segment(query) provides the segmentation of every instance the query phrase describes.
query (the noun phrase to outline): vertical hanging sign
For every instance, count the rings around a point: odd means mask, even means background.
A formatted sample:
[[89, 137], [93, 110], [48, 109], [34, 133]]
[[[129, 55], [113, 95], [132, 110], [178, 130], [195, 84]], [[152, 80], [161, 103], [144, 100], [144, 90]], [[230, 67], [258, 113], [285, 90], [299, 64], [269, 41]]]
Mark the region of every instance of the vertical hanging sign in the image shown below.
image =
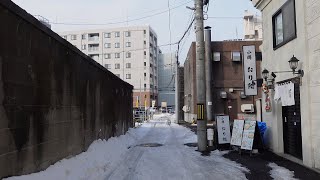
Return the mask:
[[257, 86], [256, 67], [256, 63], [255, 46], [253, 45], [251, 46], [243, 46], [243, 59], [244, 83], [245, 95], [249, 96], [252, 95], [257, 95]]

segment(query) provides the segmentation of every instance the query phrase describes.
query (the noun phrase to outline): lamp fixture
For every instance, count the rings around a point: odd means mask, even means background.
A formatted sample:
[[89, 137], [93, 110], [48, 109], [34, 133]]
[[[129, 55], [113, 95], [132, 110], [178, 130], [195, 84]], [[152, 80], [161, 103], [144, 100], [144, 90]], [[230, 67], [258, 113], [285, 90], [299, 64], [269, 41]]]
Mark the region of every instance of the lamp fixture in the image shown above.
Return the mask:
[[271, 76], [273, 77], [269, 77], [269, 71], [266, 69], [265, 68], [262, 72], [262, 76], [266, 83], [267, 83], [268, 87], [272, 87], [273, 83], [274, 85], [274, 80], [277, 76], [276, 77], [276, 73], [286, 73], [290, 72], [294, 74], [292, 75], [296, 74], [300, 77], [303, 77], [304, 75], [304, 71], [300, 69], [296, 71], [297, 68], [299, 63], [299, 61], [293, 54], [293, 57], [287, 62], [289, 62], [289, 66], [291, 70], [292, 71], [279, 71], [271, 72]]

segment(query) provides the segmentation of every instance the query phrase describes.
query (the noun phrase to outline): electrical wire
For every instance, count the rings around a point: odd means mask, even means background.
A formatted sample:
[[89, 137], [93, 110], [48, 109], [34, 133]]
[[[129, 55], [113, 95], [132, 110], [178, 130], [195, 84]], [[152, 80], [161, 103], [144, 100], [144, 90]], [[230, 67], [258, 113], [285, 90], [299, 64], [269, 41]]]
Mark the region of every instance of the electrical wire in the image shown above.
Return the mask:
[[193, 1], [194, 0], [190, 0], [190, 1], [184, 3], [171, 8], [169, 6], [169, 9], [156, 13], [151, 14], [147, 16], [144, 16], [142, 17], [129, 20], [120, 21], [116, 22], [102, 23], [77, 23], [59, 22], [50, 22], [50, 24], [63, 25], [81, 25], [94, 26], [105, 25], [109, 25], [120, 24], [127, 23], [135, 21], [137, 21], [148, 18], [156, 16], [167, 13], [167, 12], [181, 7]]

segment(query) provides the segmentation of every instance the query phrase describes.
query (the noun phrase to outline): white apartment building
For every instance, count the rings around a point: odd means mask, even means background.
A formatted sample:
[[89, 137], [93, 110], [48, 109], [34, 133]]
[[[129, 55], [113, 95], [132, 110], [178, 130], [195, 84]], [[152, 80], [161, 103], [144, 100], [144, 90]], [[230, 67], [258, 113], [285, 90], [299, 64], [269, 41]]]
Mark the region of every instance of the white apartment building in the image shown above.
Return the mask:
[[176, 62], [175, 55], [174, 53], [170, 53], [164, 54], [160, 53], [159, 55], [158, 68], [158, 74], [159, 78], [158, 87], [158, 95], [159, 93], [158, 100], [158, 106], [161, 106], [161, 102], [166, 102], [168, 107], [169, 106], [174, 107], [175, 105], [175, 68]]
[[[268, 146], [272, 151], [292, 160], [299, 162], [306, 166], [320, 170], [320, 76], [320, 10], [320, 0], [308, 0], [304, 1], [298, 0], [252, 0], [254, 6], [262, 12], [263, 25], [264, 29], [262, 49], [263, 59], [261, 69], [266, 69], [264, 72], [270, 91], [269, 93], [263, 93], [263, 119], [267, 124], [268, 128], [266, 134]], [[278, 87], [285, 86], [288, 83], [293, 83], [295, 104], [291, 106], [284, 106], [282, 101], [274, 100], [276, 90], [273, 85]], [[293, 64], [298, 58], [299, 62]], [[270, 102], [266, 97], [270, 96]], [[300, 72], [304, 71], [304, 75]], [[265, 108], [267, 104], [269, 108]]]
[[149, 107], [152, 100], [156, 100], [158, 96], [158, 76], [157, 72], [158, 50], [158, 42], [157, 35], [153, 29], [149, 26], [135, 26], [131, 27], [127, 27], [104, 29], [74, 31], [62, 32], [58, 34], [68, 41], [107, 69], [123, 80], [134, 86], [133, 95], [133, 106], [144, 106], [145, 104]]
[[262, 19], [261, 17], [250, 12], [246, 10], [243, 18], [244, 36], [244, 40], [262, 40], [263, 35], [262, 26]]

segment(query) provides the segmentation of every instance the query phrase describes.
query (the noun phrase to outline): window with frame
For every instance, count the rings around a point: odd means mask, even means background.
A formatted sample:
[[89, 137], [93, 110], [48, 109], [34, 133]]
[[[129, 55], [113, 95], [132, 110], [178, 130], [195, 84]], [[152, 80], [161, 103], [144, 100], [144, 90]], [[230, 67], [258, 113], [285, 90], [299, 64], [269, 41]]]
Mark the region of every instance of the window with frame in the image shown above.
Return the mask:
[[82, 34], [81, 38], [82, 36], [82, 40], [85, 40], [86, 38], [86, 34]]
[[115, 69], [120, 69], [120, 64], [118, 63], [115, 64]]
[[131, 42], [126, 42], [126, 47], [131, 47]]
[[131, 58], [131, 52], [126, 52], [126, 58]]
[[67, 35], [65, 35], [63, 36], [61, 37], [67, 40]]
[[111, 69], [111, 64], [105, 64], [105, 68], [107, 69]]
[[115, 44], [115, 48], [120, 48], [120, 43], [118, 42], [116, 43]]
[[219, 52], [213, 52], [213, 61], [221, 61], [221, 53]]
[[115, 32], [115, 37], [120, 37], [120, 32]]
[[131, 63], [126, 63], [126, 68], [129, 69], [131, 68]]
[[241, 53], [239, 52], [233, 52], [231, 53], [232, 57], [231, 56], [232, 60], [233, 61], [241, 61]]
[[115, 53], [115, 58], [120, 58], [120, 53]]
[[106, 38], [111, 38], [111, 33], [105, 33], [104, 36]]
[[130, 31], [126, 31], [125, 34], [126, 37], [131, 37], [131, 32]]
[[107, 48], [111, 48], [111, 43], [105, 43], [104, 47]]
[[273, 37], [273, 46], [274, 50], [282, 46], [291, 41], [297, 37], [296, 28], [296, 19], [295, 4], [295, 0], [287, 0], [284, 5], [280, 7], [280, 8], [272, 17]]
[[112, 54], [109, 53], [105, 54], [105, 59], [111, 59], [111, 55]]
[[71, 35], [71, 40], [77, 40], [77, 35]]
[[126, 74], [126, 79], [131, 79], [131, 74]]
[[86, 50], [86, 44], [83, 44], [81, 47], [82, 50]]

